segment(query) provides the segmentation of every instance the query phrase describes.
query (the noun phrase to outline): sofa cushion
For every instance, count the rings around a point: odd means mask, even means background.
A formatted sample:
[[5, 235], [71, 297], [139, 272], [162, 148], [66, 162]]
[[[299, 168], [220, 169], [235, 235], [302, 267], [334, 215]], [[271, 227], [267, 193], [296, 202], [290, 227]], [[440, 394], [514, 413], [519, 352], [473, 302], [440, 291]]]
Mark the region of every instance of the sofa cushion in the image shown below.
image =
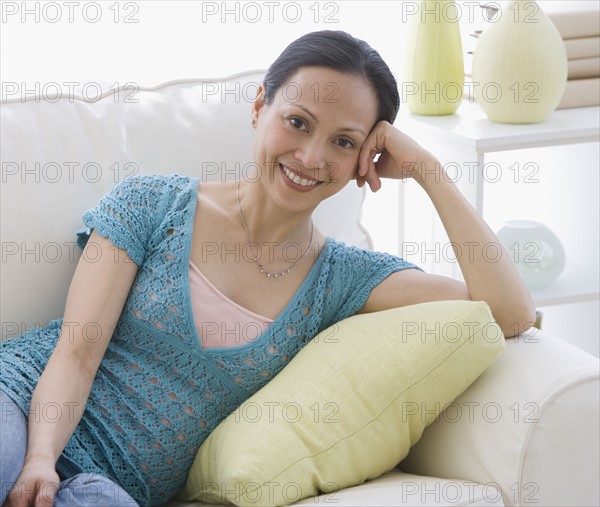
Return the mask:
[[215, 429], [199, 450], [180, 498], [238, 505], [284, 505], [290, 503], [290, 485], [294, 485], [294, 500], [359, 484], [394, 468], [421, 436], [425, 428], [490, 365], [505, 346], [504, 337], [485, 303], [468, 301], [442, 301], [353, 316], [338, 323], [319, 334], [268, 384], [245, 402]]
[[[441, 505], [480, 507], [503, 507], [504, 505], [501, 492], [494, 483], [480, 484], [469, 481], [454, 479], [442, 479], [405, 473], [397, 467], [375, 479], [369, 480], [362, 484], [338, 491], [322, 494], [313, 498], [300, 500], [292, 504], [295, 507], [303, 507], [325, 505], [329, 505], [337, 507], [427, 507]], [[170, 503], [168, 507], [213, 507], [219, 504], [210, 504], [198, 501], [192, 502], [186, 502], [175, 500]], [[296, 489], [294, 485], [290, 484], [288, 488], [289, 501], [294, 501]]]
[[[3, 324], [2, 338], [16, 337], [35, 324], [42, 325], [62, 315], [68, 289], [79, 255], [75, 233], [82, 226], [81, 217], [84, 211], [95, 206], [103, 195], [119, 182], [136, 174], [176, 173], [201, 177], [201, 181], [229, 180], [248, 175], [253, 166], [252, 149], [254, 132], [250, 123], [251, 105], [264, 72], [258, 71], [236, 75], [222, 80], [179, 80], [144, 89], [131, 85], [111, 90], [97, 101], [91, 102], [65, 94], [59, 98], [27, 96], [27, 100], [11, 99], [2, 104], [1, 129], [2, 162], [1, 203], [2, 280], [1, 291]], [[320, 205], [314, 215], [315, 224], [324, 234], [360, 247], [370, 247], [370, 238], [360, 224], [364, 191], [353, 183]]]
[[428, 429], [400, 465], [403, 470], [415, 474], [449, 478], [456, 477], [482, 484], [494, 483], [504, 492], [506, 505], [600, 505], [598, 482], [600, 475], [600, 427], [598, 358], [560, 339], [531, 328], [526, 333], [506, 341], [506, 350], [469, 390], [460, 395]]

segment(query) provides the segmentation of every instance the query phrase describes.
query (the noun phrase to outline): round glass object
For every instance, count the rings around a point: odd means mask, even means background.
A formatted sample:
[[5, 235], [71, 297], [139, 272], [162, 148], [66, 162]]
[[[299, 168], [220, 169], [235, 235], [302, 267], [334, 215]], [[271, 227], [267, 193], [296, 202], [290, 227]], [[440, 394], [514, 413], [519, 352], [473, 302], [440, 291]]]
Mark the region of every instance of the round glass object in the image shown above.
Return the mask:
[[497, 237], [508, 252], [515, 264], [522, 280], [528, 289], [537, 289], [547, 287], [561, 274], [565, 266], [565, 252], [562, 244], [559, 239], [548, 227], [541, 223], [527, 220], [513, 220], [506, 222], [498, 232]]

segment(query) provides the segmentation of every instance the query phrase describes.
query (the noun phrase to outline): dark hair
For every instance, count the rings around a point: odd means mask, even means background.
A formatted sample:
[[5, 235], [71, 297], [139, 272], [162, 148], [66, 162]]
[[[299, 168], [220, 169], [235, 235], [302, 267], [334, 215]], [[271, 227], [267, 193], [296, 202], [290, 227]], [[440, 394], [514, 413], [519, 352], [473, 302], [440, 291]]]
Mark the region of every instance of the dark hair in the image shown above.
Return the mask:
[[343, 31], [323, 30], [309, 33], [297, 39], [288, 45], [276, 60], [270, 66], [265, 77], [265, 103], [271, 103], [277, 91], [302, 67], [311, 66], [324, 67], [365, 78], [372, 86], [376, 92], [378, 99], [378, 114], [377, 121], [385, 120], [393, 124], [399, 108], [400, 100], [396, 80], [390, 70], [377, 51], [370, 47], [365, 41], [358, 39]]

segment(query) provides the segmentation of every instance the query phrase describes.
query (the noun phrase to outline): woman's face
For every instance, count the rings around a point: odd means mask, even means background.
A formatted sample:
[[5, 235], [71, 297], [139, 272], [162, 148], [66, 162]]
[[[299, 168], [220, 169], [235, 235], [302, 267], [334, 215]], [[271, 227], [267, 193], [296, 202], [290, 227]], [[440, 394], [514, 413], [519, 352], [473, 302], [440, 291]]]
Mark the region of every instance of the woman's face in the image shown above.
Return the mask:
[[252, 112], [256, 130], [254, 157], [261, 170], [260, 180], [268, 193], [278, 206], [291, 211], [314, 209], [320, 202], [341, 190], [354, 176], [358, 166], [358, 156], [362, 145], [376, 121], [378, 108], [377, 97], [369, 82], [363, 78], [322, 67], [303, 67], [285, 84], [278, 90], [271, 104], [264, 104], [264, 91], [260, 92]]

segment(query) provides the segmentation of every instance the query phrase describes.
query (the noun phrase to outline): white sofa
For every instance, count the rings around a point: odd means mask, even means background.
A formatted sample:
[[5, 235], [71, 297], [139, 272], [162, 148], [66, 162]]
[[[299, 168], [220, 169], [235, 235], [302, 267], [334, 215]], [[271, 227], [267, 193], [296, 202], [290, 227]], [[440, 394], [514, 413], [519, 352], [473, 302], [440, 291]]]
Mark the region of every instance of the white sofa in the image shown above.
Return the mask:
[[[24, 330], [62, 315], [68, 286], [79, 255], [74, 232], [82, 226], [80, 215], [120, 180], [137, 173], [176, 173], [200, 176], [205, 179], [232, 179], [249, 169], [251, 161], [250, 105], [263, 72], [249, 72], [223, 80], [193, 80], [172, 82], [146, 89], [109, 90], [104, 97], [93, 103], [64, 94], [59, 100], [52, 97], [15, 97], [2, 103], [1, 119], [2, 179], [1, 190], [2, 222], [1, 307], [3, 340], [20, 335]], [[599, 376], [598, 359], [544, 332], [532, 331], [508, 341], [506, 350], [494, 364], [426, 430], [422, 438], [399, 466], [373, 481], [327, 495], [299, 501], [297, 505], [332, 503], [340, 506], [427, 505], [600, 505], [599, 480]], [[368, 233], [359, 225], [364, 192], [352, 185], [320, 206], [314, 220], [325, 234], [362, 247], [371, 247]], [[172, 505], [202, 505], [173, 501]]]

